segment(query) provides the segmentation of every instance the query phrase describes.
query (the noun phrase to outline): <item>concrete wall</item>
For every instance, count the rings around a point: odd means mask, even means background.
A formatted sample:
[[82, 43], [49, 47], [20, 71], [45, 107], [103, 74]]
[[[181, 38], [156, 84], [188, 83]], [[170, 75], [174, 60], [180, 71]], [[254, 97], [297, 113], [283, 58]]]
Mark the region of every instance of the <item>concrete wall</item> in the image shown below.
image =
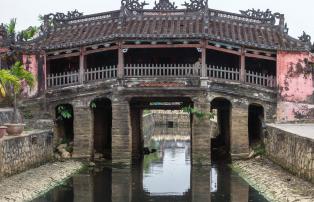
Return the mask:
[[277, 80], [279, 91], [277, 110], [277, 121], [280, 122], [303, 121], [314, 121], [314, 92], [313, 67], [312, 65], [314, 61], [311, 53], [303, 52], [297, 52], [299, 53], [291, 52], [279, 51], [277, 57]]
[[267, 134], [264, 141], [265, 142], [266, 152], [267, 156], [276, 163], [300, 177], [302, 177], [314, 183], [314, 140], [303, 137], [298, 136], [271, 126], [267, 126]]
[[38, 166], [52, 160], [53, 156], [53, 139], [52, 132], [48, 131], [36, 131], [32, 132], [26, 133], [20, 136], [12, 137], [6, 136], [0, 140], [0, 179], [23, 171], [27, 170], [32, 167]]

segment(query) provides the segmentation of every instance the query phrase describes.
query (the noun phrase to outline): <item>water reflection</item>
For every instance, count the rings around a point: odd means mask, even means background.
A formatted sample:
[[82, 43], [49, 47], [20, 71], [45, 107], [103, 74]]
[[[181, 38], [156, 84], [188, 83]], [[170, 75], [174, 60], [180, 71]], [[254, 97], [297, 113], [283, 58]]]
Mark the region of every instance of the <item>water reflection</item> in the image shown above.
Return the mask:
[[41, 198], [34, 200], [36, 202], [71, 202], [69, 201], [82, 202], [96, 201], [103, 202], [159, 202], [174, 202], [178, 201], [183, 202], [203, 202], [214, 201], [221, 202], [228, 201], [237, 202], [260, 201], [267, 201], [253, 189], [242, 179], [230, 170], [228, 166], [224, 163], [217, 163], [210, 167], [191, 167], [190, 152], [190, 140], [189, 132], [183, 132], [179, 133], [163, 128], [156, 128], [148, 141], [145, 141], [146, 146], [157, 148], [157, 152], [146, 156], [142, 163], [131, 168], [113, 167], [99, 164], [95, 170], [75, 175], [66, 184], [51, 191]]

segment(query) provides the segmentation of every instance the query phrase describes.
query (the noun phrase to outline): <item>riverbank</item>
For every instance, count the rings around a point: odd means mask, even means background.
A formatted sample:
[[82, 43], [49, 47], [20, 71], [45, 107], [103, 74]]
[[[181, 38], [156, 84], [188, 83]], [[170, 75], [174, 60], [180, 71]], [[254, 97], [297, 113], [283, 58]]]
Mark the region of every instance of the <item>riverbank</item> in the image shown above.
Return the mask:
[[66, 179], [83, 168], [83, 163], [76, 161], [72, 161], [60, 162], [48, 163], [44, 165], [13, 176], [0, 181], [0, 202], [12, 201], [17, 202], [29, 201], [45, 193], [56, 186], [62, 183]]
[[314, 202], [314, 185], [291, 174], [269, 160], [264, 158], [259, 159], [253, 159], [245, 161], [237, 161], [233, 162], [232, 167], [243, 178], [253, 187], [264, 195], [264, 197], [271, 201], [282, 202], [292, 202], [296, 201], [309, 202]]

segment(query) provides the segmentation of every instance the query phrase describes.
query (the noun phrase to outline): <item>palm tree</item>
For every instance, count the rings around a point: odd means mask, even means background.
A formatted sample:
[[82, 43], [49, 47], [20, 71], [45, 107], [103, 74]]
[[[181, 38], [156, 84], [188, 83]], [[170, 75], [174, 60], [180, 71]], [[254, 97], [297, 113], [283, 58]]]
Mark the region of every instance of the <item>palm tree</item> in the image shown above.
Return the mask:
[[11, 95], [13, 94], [14, 100], [13, 104], [14, 108], [14, 118], [13, 122], [16, 123], [18, 122], [17, 105], [17, 98], [18, 94], [20, 94], [22, 90], [22, 87], [24, 87], [28, 86], [32, 88], [34, 86], [35, 80], [33, 75], [29, 71], [25, 70], [23, 64], [20, 62], [16, 62], [12, 67], [10, 70], [10, 74], [16, 78], [18, 79], [19, 85], [10, 85]]
[[34, 77], [29, 71], [25, 70], [23, 64], [20, 62], [16, 62], [9, 71], [4, 69], [0, 70], [0, 95], [3, 97], [13, 97], [14, 114], [14, 118], [13, 122], [16, 123], [18, 122], [17, 105], [17, 96], [22, 92], [22, 88], [28, 86], [32, 88], [34, 85], [35, 80]]
[[10, 70], [2, 69], [0, 69], [0, 96], [2, 97], [6, 97], [7, 93], [7, 88], [10, 86], [15, 86], [15, 89], [19, 89], [20, 88], [20, 84], [19, 79], [15, 76], [11, 74]]
[[6, 27], [8, 34], [11, 38], [11, 39], [15, 39], [16, 29], [16, 18], [12, 18], [9, 23], [9, 24], [6, 25]]

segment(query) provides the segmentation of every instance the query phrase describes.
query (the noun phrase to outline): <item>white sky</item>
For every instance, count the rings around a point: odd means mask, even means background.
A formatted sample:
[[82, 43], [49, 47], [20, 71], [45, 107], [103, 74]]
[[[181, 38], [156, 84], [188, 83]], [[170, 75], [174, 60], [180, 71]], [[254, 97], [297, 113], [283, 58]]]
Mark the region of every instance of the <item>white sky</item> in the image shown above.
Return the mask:
[[[10, 18], [17, 18], [17, 26], [18, 30], [26, 28], [31, 25], [39, 25], [38, 18], [39, 14], [45, 14], [59, 12], [65, 12], [77, 9], [85, 14], [89, 14], [119, 9], [120, 7], [120, 0], [0, 0], [0, 23], [5, 23], [9, 22]], [[312, 36], [312, 42], [314, 39], [314, 0], [209, 0], [209, 7], [211, 8], [238, 13], [241, 10], [246, 10], [252, 8], [259, 8], [263, 10], [269, 9], [274, 12], [279, 12], [285, 14], [289, 29], [289, 34], [294, 37], [298, 37], [305, 31]], [[186, 0], [169, 0], [176, 3], [176, 5], [181, 7], [181, 4]], [[145, 8], [153, 7], [154, 0], [147, 0], [145, 1], [151, 4]]]

